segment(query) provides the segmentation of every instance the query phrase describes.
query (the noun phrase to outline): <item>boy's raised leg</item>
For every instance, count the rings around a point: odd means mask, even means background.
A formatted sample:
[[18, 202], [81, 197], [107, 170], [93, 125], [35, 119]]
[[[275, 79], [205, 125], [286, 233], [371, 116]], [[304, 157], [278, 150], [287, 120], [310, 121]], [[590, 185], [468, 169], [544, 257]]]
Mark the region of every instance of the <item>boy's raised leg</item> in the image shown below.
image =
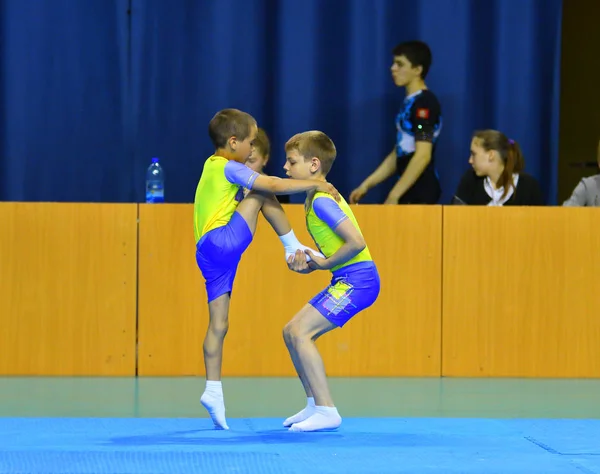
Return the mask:
[[265, 218], [279, 237], [284, 247], [286, 258], [295, 254], [296, 250], [302, 250], [309, 249], [315, 254], [322, 257], [323, 255], [312, 249], [301, 244], [295, 235], [281, 205], [277, 200], [274, 195], [252, 190], [237, 207], [237, 212], [244, 218], [254, 236], [256, 228], [258, 214], [261, 210]]
[[248, 226], [253, 236], [256, 230], [258, 215], [267, 197], [265, 194], [251, 190], [244, 199], [237, 205], [236, 211], [244, 220]]
[[281, 205], [274, 195], [265, 195], [263, 205], [261, 210], [264, 216], [279, 237], [284, 247], [286, 259], [295, 254], [296, 250], [304, 250], [309, 249], [316, 255], [323, 257], [321, 253], [317, 252], [312, 249], [301, 244], [295, 235], [292, 229], [288, 219]]

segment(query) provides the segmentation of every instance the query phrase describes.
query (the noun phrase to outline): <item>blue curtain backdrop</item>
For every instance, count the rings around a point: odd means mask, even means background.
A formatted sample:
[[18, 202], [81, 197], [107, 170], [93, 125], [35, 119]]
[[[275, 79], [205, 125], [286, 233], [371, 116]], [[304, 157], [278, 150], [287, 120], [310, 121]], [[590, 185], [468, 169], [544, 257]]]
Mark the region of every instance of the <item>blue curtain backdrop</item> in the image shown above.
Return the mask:
[[[540, 179], [549, 203], [555, 204], [557, 181], [561, 0], [277, 0], [0, 0], [2, 35], [0, 85], [3, 113], [0, 128], [0, 200], [122, 202], [143, 201], [145, 170], [153, 156], [160, 157], [166, 172], [166, 201], [191, 203], [204, 159], [213, 152], [206, 132], [209, 119], [220, 108], [237, 107], [253, 114], [272, 139], [273, 153], [267, 172], [282, 176], [283, 144], [294, 132], [321, 128], [335, 140], [339, 157], [329, 179], [346, 195], [376, 168], [394, 144], [394, 120], [405, 91], [394, 87], [389, 73], [392, 46], [401, 41], [420, 38], [430, 44], [435, 59], [426, 82], [441, 100], [445, 124], [435, 158], [444, 189], [442, 203], [447, 203], [467, 165], [470, 138], [474, 129], [498, 128], [522, 144], [528, 171]], [[382, 202], [392, 182], [368, 193], [366, 203]]]

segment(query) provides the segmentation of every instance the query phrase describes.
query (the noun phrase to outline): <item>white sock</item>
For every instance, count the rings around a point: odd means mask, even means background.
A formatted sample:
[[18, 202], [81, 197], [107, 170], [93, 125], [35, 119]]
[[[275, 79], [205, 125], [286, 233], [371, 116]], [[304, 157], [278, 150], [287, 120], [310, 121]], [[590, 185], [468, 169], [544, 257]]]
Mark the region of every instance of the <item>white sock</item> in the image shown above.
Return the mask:
[[335, 407], [315, 406], [315, 413], [305, 420], [294, 424], [289, 429], [290, 431], [299, 432], [308, 432], [324, 430], [333, 430], [338, 428], [342, 424], [342, 419]]
[[296, 250], [301, 248], [301, 245], [294, 232], [292, 228], [289, 233], [285, 234], [286, 235], [278, 236], [283, 245], [285, 250], [286, 256], [286, 260], [291, 254], [295, 254]]
[[222, 383], [219, 381], [207, 381], [205, 390], [200, 399], [201, 403], [208, 412], [213, 422], [216, 429], [228, 430], [229, 428], [226, 422], [224, 400], [222, 388]]
[[307, 404], [305, 408], [296, 414], [286, 419], [283, 423], [283, 427], [289, 427], [293, 424], [303, 421], [315, 413], [315, 402], [313, 397], [307, 397]]
[[210, 393], [218, 396], [223, 397], [222, 381], [206, 381], [205, 393]]
[[[282, 236], [278, 236], [284, 246], [286, 262], [289, 257], [294, 255], [297, 249], [303, 251], [307, 249], [311, 250], [313, 254], [324, 258], [324, 255], [313, 249], [309, 247], [302, 245], [297, 238], [294, 233], [293, 228], [290, 232]], [[307, 261], [311, 260], [307, 254], [306, 256]]]

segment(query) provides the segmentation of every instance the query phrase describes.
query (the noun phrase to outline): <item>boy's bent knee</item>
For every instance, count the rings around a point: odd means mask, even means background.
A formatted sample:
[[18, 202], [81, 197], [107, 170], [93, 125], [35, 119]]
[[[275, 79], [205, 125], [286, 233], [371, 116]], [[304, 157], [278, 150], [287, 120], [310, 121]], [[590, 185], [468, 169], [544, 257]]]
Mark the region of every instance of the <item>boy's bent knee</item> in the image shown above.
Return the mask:
[[294, 322], [290, 322], [283, 328], [283, 336], [286, 344], [294, 344], [304, 339], [308, 339], [308, 336], [305, 334], [300, 325]]
[[290, 323], [287, 323], [283, 329], [283, 336], [284, 340], [286, 343], [287, 344], [291, 343], [292, 333], [292, 331]]

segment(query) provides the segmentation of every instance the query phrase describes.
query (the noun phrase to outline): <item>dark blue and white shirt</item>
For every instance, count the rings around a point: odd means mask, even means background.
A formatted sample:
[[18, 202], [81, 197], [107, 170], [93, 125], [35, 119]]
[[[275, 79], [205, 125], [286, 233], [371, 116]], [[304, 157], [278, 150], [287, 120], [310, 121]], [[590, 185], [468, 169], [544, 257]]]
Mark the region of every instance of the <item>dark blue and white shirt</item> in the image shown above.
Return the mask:
[[429, 142], [433, 145], [431, 161], [418, 179], [399, 201], [404, 204], [435, 204], [439, 199], [441, 190], [435, 167], [434, 157], [436, 144], [442, 129], [442, 121], [441, 106], [435, 95], [429, 89], [424, 89], [407, 96], [399, 113], [396, 118], [397, 135], [396, 140], [397, 170], [399, 177], [403, 174], [414, 154], [416, 149], [416, 142], [421, 141]]

